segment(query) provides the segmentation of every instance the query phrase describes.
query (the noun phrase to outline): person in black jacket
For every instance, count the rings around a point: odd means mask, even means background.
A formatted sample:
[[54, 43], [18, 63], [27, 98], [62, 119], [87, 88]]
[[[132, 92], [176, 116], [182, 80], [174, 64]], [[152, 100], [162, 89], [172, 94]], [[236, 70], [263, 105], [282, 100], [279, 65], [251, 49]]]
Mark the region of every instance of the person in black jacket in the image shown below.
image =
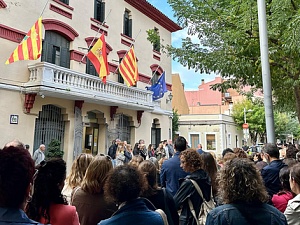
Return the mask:
[[117, 158], [116, 157], [116, 153], [118, 144], [122, 141], [119, 139], [115, 139], [117, 140], [113, 140], [112, 143], [112, 144], [109, 148], [108, 155], [113, 159]]
[[195, 225], [197, 224], [190, 210], [188, 203], [189, 198], [192, 202], [193, 206], [197, 215], [199, 214], [200, 208], [203, 201], [193, 184], [192, 185], [191, 179], [197, 182], [201, 190], [206, 201], [210, 201], [211, 191], [211, 181], [208, 174], [202, 169], [203, 165], [203, 160], [198, 152], [193, 149], [188, 149], [180, 153], [180, 158], [181, 166], [185, 172], [191, 173], [184, 178], [180, 180], [180, 187], [174, 197], [175, 203], [177, 210], [181, 209], [181, 213], [179, 219], [179, 225]]

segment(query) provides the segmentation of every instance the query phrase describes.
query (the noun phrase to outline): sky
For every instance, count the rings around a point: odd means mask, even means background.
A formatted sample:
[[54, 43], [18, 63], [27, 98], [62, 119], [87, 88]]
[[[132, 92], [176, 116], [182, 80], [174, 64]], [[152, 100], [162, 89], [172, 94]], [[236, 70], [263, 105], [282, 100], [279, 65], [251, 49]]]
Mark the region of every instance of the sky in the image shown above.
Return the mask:
[[[183, 66], [179, 63], [175, 61], [172, 61], [172, 73], [178, 73], [180, 74], [181, 82], [184, 83], [185, 90], [197, 90], [199, 85], [201, 84], [201, 79], [204, 79], [206, 83], [207, 82], [214, 80], [215, 76], [213, 75], [201, 74], [192, 70], [190, 70], [186, 67]], [[172, 10], [172, 9], [168, 3], [167, 0], [148, 0], [148, 2], [154, 6], [163, 13], [171, 19], [176, 22], [177, 21]], [[172, 34], [172, 45], [177, 47], [181, 45], [181, 38], [184, 38], [188, 36], [186, 30], [181, 30]], [[195, 38], [193, 37], [192, 41]]]

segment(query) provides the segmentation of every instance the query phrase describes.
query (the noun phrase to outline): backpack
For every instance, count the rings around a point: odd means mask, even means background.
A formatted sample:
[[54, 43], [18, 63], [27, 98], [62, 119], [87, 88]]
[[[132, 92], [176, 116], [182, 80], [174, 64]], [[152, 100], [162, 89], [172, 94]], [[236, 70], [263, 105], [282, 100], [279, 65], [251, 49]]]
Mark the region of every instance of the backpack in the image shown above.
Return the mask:
[[210, 200], [208, 201], [204, 198], [200, 187], [199, 186], [194, 180], [190, 179], [190, 180], [196, 189], [203, 201], [203, 202], [201, 205], [198, 217], [196, 215], [195, 210], [191, 201], [189, 197], [188, 201], [189, 207], [192, 214], [196, 221], [197, 225], [205, 225], [207, 216], [210, 211], [216, 207], [216, 205], [213, 199], [212, 190], [212, 186], [211, 189], [211, 193]]

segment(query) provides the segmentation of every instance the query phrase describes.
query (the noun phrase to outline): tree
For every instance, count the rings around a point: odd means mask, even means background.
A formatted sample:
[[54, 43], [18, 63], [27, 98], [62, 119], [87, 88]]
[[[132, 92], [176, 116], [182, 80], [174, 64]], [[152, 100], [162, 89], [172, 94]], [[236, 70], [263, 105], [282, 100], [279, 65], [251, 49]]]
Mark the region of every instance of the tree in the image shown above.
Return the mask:
[[176, 133], [179, 129], [179, 122], [178, 124], [179, 117], [178, 110], [175, 110], [173, 107], [172, 112], [173, 110], [172, 125], [172, 139], [174, 139]]
[[[265, 116], [264, 108], [261, 102], [257, 100], [255, 103], [254, 103], [249, 100], [245, 100], [234, 104], [232, 112], [232, 116], [235, 122], [240, 129], [242, 129], [242, 125], [244, 124], [244, 108], [250, 112], [246, 112], [246, 119], [249, 126], [249, 132], [251, 140], [254, 142], [261, 141], [256, 139], [259, 137], [263, 139], [265, 136], [266, 131]], [[251, 112], [249, 111], [251, 108]]]
[[56, 139], [52, 139], [48, 146], [47, 152], [46, 155], [47, 158], [62, 158], [63, 156], [64, 152], [60, 149], [61, 143], [60, 141]]
[[[172, 57], [183, 65], [201, 73], [217, 73], [222, 75], [227, 81], [221, 84], [217, 84], [212, 87], [218, 89], [224, 92], [231, 87], [237, 89], [241, 86], [248, 85], [258, 88], [262, 88], [261, 66], [257, 9], [256, 1], [250, 0], [242, 1], [222, 0], [168, 0], [178, 20], [179, 25], [187, 29], [190, 36], [196, 36], [199, 40], [198, 44], [193, 42], [190, 37], [183, 39], [182, 45], [178, 48], [170, 46], [165, 46]], [[267, 17], [269, 48], [269, 53], [272, 84], [274, 98], [276, 105], [276, 109], [280, 111], [286, 111], [297, 112], [298, 121], [300, 121], [300, 40], [299, 18], [300, 14], [299, 5], [299, 1], [291, 0], [267, 0]]]
[[274, 116], [275, 128], [275, 132], [276, 138], [281, 140], [281, 142], [285, 141], [287, 136], [293, 136], [293, 139], [298, 139], [300, 134], [300, 129], [299, 122], [293, 117], [290, 114], [278, 112], [275, 112]]

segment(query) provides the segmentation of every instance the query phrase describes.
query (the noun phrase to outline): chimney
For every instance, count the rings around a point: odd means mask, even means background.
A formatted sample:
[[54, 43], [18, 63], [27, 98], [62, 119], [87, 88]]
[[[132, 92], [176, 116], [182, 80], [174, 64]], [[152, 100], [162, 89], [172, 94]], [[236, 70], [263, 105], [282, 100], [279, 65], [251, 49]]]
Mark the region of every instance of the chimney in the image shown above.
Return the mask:
[[201, 78], [201, 85], [203, 85], [205, 83], [203, 78], [202, 80]]

